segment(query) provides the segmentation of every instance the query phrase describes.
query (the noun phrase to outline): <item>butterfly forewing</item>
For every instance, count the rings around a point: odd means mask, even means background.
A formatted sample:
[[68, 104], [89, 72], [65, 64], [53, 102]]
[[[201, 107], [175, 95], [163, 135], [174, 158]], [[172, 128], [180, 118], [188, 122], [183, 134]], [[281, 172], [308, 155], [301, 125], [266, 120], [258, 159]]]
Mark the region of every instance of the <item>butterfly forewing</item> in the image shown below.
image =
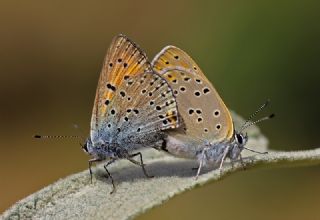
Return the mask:
[[138, 46], [123, 35], [119, 35], [113, 41], [108, 51], [100, 77], [93, 111], [91, 129], [91, 139], [93, 143], [101, 142], [105, 144], [110, 143], [114, 143], [124, 147], [127, 150], [144, 146], [151, 146], [155, 144], [159, 144], [163, 138], [163, 130], [171, 129], [179, 127], [179, 122], [176, 102], [171, 89], [166, 80], [159, 76], [157, 73], [153, 72], [144, 52], [139, 49]]
[[91, 137], [95, 131], [99, 130], [99, 126], [105, 123], [106, 118], [104, 117], [106, 113], [108, 108], [107, 104], [111, 102], [120, 85], [122, 84], [124, 79], [129, 76], [134, 76], [152, 68], [149, 63], [145, 54], [136, 44], [123, 35], [117, 35], [113, 40], [105, 58], [100, 76], [96, 93], [96, 95], [91, 121]]

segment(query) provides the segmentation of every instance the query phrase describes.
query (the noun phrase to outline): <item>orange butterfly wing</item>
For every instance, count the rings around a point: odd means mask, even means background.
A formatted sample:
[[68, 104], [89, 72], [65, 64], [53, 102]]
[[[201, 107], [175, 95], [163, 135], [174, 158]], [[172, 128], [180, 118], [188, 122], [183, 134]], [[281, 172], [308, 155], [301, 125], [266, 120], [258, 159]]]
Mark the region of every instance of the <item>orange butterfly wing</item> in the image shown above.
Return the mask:
[[[193, 59], [184, 51], [174, 46], [167, 46], [160, 51], [155, 57], [152, 62], [153, 69], [165, 78], [174, 91], [177, 91], [176, 99], [178, 104], [179, 114], [181, 114], [182, 118], [185, 122], [185, 125], [188, 129], [186, 133], [189, 139], [193, 139], [202, 137], [203, 130], [197, 128], [191, 118], [188, 112], [193, 105], [203, 109], [204, 111], [208, 111], [206, 119], [207, 118], [212, 120], [206, 122], [210, 124], [207, 126], [209, 131], [207, 135], [211, 135], [210, 139], [215, 138], [215, 141], [228, 140], [233, 137], [234, 130], [232, 118], [226, 106], [219, 95], [210, 82]], [[210, 111], [214, 111], [217, 107], [221, 112], [220, 120], [224, 121], [225, 126], [220, 129], [219, 134], [215, 136], [213, 123], [215, 123], [217, 119], [213, 116], [213, 112], [209, 113]], [[197, 90], [202, 91], [204, 87], [208, 88], [211, 92], [210, 94], [206, 95], [200, 101], [197, 97], [192, 99], [193, 94], [189, 91]], [[179, 90], [183, 87], [187, 88], [187, 92], [182, 92]], [[201, 79], [201, 85], [195, 81]], [[187, 78], [193, 79], [190, 81], [186, 81]], [[204, 126], [206, 123], [200, 123]], [[204, 116], [205, 112], [203, 112]], [[212, 129], [208, 128], [212, 127]]]
[[96, 130], [100, 122], [107, 111], [107, 107], [106, 102], [111, 102], [118, 88], [127, 77], [135, 76], [144, 72], [145, 71], [151, 71], [152, 69], [150, 64], [145, 53], [133, 42], [124, 35], [117, 35], [113, 40], [109, 48], [105, 58], [98, 83], [91, 121], [91, 133]]
[[163, 73], [170, 69], [182, 69], [186, 71], [195, 73], [206, 79], [205, 75], [203, 73], [200, 68], [192, 58], [185, 52], [179, 48], [178, 48], [174, 46], [167, 46], [161, 50], [155, 57], [151, 63], [154, 70], [159, 73]]

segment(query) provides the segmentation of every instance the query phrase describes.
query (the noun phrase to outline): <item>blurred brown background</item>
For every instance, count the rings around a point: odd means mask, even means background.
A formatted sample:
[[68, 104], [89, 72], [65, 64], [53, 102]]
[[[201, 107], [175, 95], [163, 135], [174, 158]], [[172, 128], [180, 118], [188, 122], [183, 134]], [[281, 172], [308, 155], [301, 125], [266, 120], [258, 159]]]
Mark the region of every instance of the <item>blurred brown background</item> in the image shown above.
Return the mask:
[[[39, 1], [10, 1], [0, 0], [0, 112], [1, 124], [0, 128], [1, 144], [0, 163], [1, 167], [0, 192], [0, 213], [18, 200], [65, 176], [86, 169], [88, 158], [82, 151], [77, 140], [52, 140], [42, 141], [31, 139], [34, 133], [49, 134], [78, 135], [79, 131], [71, 126], [76, 122], [87, 134], [98, 76], [106, 50], [113, 36], [122, 32], [138, 43], [147, 53], [150, 59], [164, 46], [173, 44], [187, 51], [195, 60], [213, 83], [228, 106], [243, 116], [249, 116], [267, 97], [272, 100], [271, 109], [277, 116], [274, 120], [261, 124], [261, 129], [269, 137], [271, 149], [280, 150], [295, 150], [319, 147], [319, 121], [320, 47], [319, 2], [314, 0], [296, 1], [239, 1], [235, 0], [225, 1], [146, 1]], [[320, 187], [320, 167], [315, 167], [284, 169], [263, 169], [237, 173], [218, 183], [208, 185], [184, 194], [144, 215], [139, 219], [174, 219], [178, 217], [186, 219], [203, 218], [232, 219], [319, 219]]]

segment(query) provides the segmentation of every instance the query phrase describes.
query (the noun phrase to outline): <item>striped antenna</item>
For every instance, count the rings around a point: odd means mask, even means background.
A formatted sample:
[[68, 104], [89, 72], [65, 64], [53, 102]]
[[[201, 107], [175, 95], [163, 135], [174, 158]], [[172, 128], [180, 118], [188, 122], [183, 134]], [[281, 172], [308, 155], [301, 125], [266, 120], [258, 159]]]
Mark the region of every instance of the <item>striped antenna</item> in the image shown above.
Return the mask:
[[63, 138], [81, 138], [80, 136], [70, 135], [71, 136], [59, 135], [39, 135], [37, 134], [33, 136], [33, 138], [40, 139], [53, 139], [58, 138], [56, 139]]
[[250, 116], [241, 127], [239, 130], [241, 131], [244, 130], [245, 127], [247, 127], [247, 125], [250, 121], [252, 119], [261, 111], [269, 105], [270, 101], [270, 99], [267, 99], [265, 103], [264, 103], [251, 115]]
[[238, 132], [240, 133], [244, 130], [253, 125], [259, 123], [263, 121], [268, 120], [276, 116], [274, 115], [276, 114], [272, 114], [270, 115], [257, 120], [250, 123], [248, 123], [244, 126], [242, 126], [241, 130]]

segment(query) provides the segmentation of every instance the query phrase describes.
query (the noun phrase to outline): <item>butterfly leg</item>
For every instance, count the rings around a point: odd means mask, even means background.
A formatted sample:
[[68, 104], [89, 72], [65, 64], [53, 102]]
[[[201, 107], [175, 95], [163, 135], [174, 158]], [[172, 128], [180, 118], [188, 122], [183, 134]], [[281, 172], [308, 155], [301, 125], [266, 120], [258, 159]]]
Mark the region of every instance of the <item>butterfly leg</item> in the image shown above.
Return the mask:
[[239, 156], [242, 168], [244, 169], [242, 170], [246, 170], [245, 163], [244, 165], [243, 159], [240, 153]]
[[[145, 163], [144, 165], [143, 160], [141, 152], [137, 152], [137, 153], [129, 155], [128, 154], [128, 158], [127, 159], [131, 162], [142, 167], [143, 172], [145, 176], [149, 178], [153, 178], [155, 176], [151, 176], [146, 172], [145, 167]], [[132, 157], [138, 156], [138, 154], [140, 158], [140, 162], [138, 162], [132, 159]]]
[[229, 151], [230, 147], [228, 147], [230, 146], [226, 147], [225, 151], [223, 152], [223, 156], [220, 163], [219, 170], [221, 176], [222, 173], [222, 167], [227, 155]]
[[93, 175], [91, 167], [92, 165], [92, 163], [102, 161], [100, 159], [92, 158], [94, 159], [90, 159], [88, 162], [89, 169], [90, 175], [91, 185], [92, 183], [92, 179]]
[[104, 165], [104, 169], [105, 169], [107, 173], [107, 177], [110, 177], [113, 187], [112, 192], [111, 190], [110, 194], [114, 193], [116, 189], [113, 178], [112, 177], [110, 173], [107, 168], [107, 166], [108, 166], [114, 162], [116, 160], [114, 159], [110, 159], [112, 160], [108, 161], [108, 163]]
[[234, 162], [231, 158], [230, 161], [232, 169], [234, 169]]
[[198, 169], [196, 176], [196, 180], [197, 180], [199, 175], [204, 162], [204, 160], [206, 156], [206, 151], [210, 148], [204, 148], [202, 152], [201, 153], [201, 157]]

